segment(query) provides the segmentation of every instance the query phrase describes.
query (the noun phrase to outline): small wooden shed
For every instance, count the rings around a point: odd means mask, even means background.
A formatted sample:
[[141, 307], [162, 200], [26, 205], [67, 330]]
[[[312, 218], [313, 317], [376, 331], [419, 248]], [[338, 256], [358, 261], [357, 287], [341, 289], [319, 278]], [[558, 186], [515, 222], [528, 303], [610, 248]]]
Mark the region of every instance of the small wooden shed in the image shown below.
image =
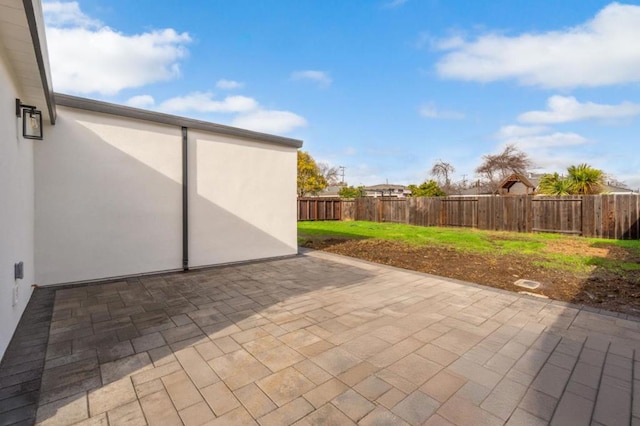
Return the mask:
[[534, 195], [536, 190], [536, 185], [534, 184], [527, 178], [521, 174], [517, 173], [512, 173], [500, 182], [497, 191], [497, 195]]

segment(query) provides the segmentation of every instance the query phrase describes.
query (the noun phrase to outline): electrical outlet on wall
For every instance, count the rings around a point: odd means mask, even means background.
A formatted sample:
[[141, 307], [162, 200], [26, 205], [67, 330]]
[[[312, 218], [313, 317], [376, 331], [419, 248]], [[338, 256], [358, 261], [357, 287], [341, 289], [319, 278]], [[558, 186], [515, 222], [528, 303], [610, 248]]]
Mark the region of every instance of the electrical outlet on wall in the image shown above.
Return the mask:
[[18, 303], [19, 295], [18, 291], [19, 287], [18, 286], [14, 286], [13, 289], [12, 306], [16, 306]]

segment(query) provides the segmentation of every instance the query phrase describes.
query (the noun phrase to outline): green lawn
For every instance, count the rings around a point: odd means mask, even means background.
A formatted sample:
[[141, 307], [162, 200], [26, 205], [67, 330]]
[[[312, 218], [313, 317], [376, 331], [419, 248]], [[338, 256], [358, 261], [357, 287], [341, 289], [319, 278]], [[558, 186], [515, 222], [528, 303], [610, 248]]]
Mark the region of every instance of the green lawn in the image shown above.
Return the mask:
[[[617, 272], [640, 270], [640, 265], [637, 261], [640, 256], [640, 241], [623, 241], [585, 238], [558, 234], [498, 232], [463, 228], [422, 227], [409, 225], [358, 221], [347, 222], [337, 221], [320, 221], [318, 222], [298, 222], [298, 237], [301, 242], [318, 237], [330, 237], [356, 239], [371, 238], [399, 241], [418, 246], [436, 246], [452, 248], [459, 251], [482, 254], [500, 254], [529, 255], [534, 263], [546, 268], [577, 272], [588, 272], [597, 267]], [[611, 259], [605, 256], [597, 256], [580, 248], [606, 248], [615, 246], [623, 249], [627, 259]], [[553, 250], [554, 247], [571, 247], [571, 249]]]

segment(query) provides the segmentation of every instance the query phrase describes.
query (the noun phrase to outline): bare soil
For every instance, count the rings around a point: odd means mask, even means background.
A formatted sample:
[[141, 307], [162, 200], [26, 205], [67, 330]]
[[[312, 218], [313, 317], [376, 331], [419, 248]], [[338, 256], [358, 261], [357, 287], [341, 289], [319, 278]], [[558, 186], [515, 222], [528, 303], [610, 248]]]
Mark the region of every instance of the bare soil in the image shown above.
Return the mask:
[[[534, 264], [535, 258], [531, 256], [463, 253], [453, 248], [431, 247], [418, 247], [406, 243], [375, 239], [343, 239], [320, 237], [314, 237], [307, 240], [303, 246], [374, 262], [480, 284], [516, 292], [525, 291], [536, 293], [555, 299], [633, 315], [640, 316], [640, 271], [626, 271], [614, 272], [594, 266], [588, 274], [578, 274], [571, 272], [548, 269]], [[549, 245], [548, 251], [567, 254], [578, 253], [585, 255], [640, 263], [640, 258], [630, 258], [630, 254], [622, 248], [613, 246], [601, 247], [592, 247], [577, 240]], [[518, 278], [541, 282], [542, 286], [535, 290], [529, 290], [513, 285]]]

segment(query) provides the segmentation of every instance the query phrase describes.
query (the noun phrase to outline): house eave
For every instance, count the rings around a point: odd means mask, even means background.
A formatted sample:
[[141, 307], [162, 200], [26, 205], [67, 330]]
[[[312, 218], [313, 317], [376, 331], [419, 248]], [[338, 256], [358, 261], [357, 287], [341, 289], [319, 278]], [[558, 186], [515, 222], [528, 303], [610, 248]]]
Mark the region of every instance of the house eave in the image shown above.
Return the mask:
[[35, 8], [41, 9], [41, 4], [38, 0], [34, 6], [34, 0], [22, 0], [25, 12], [38, 69], [42, 86], [43, 94], [51, 125], [55, 124], [57, 116], [54, 99], [54, 95], [47, 48], [45, 28], [42, 11], [39, 9], [37, 14]]
[[301, 140], [289, 138], [252, 131], [194, 119], [146, 110], [100, 101], [58, 93], [54, 93], [54, 99], [56, 104], [61, 106], [95, 112], [152, 122], [180, 127], [184, 127], [239, 138], [245, 138], [257, 141], [297, 148], [302, 147], [303, 143]]

